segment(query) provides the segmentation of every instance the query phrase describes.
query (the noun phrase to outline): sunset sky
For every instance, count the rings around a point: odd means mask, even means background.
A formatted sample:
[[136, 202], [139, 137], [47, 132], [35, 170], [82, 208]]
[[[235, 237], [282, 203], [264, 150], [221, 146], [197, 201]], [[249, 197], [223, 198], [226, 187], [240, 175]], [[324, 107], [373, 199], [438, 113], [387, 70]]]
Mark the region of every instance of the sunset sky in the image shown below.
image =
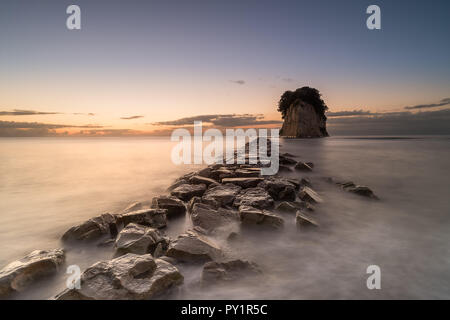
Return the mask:
[[[222, 1], [207, 0], [123, 1], [46, 0], [42, 1], [2, 0], [0, 4], [0, 136], [33, 135], [58, 135], [65, 132], [78, 135], [95, 134], [117, 135], [136, 134], [162, 134], [173, 125], [184, 126], [201, 116], [215, 126], [280, 126], [281, 115], [275, 109], [282, 92], [307, 85], [319, 89], [330, 110], [329, 125], [331, 134], [391, 134], [396, 127], [400, 134], [417, 133], [450, 133], [450, 40], [450, 1], [272, 1], [258, 0]], [[66, 29], [66, 7], [74, 3], [81, 7], [82, 30]], [[366, 29], [366, 7], [376, 3], [381, 7], [382, 30]]]

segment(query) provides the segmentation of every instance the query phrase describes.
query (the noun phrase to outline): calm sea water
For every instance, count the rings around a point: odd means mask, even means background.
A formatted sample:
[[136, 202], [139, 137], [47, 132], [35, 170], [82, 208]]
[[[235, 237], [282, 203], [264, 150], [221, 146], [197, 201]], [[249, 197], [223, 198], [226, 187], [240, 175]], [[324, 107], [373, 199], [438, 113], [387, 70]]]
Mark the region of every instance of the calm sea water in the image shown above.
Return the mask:
[[[282, 141], [281, 151], [296, 154], [299, 160], [315, 162], [315, 171], [309, 177], [326, 202], [312, 214], [321, 226], [318, 230], [307, 232], [296, 230], [293, 216], [285, 215], [286, 226], [283, 232], [267, 232], [247, 233], [238, 245], [227, 244], [223, 238], [217, 240], [237, 257], [249, 259], [258, 263], [264, 271], [264, 281], [238, 283], [232, 286], [221, 286], [208, 289], [199, 288], [197, 284], [201, 271], [200, 267], [181, 266], [186, 282], [171, 298], [254, 298], [295, 299], [312, 298], [351, 299], [450, 298], [450, 184], [448, 179], [450, 170], [450, 137], [418, 137], [396, 138], [388, 137], [356, 138], [334, 137], [325, 139]], [[196, 168], [192, 166], [175, 166], [170, 159], [170, 152], [173, 145], [167, 138], [9, 138], [0, 140], [0, 268], [36, 249], [49, 249], [62, 246], [59, 239], [65, 230], [73, 225], [104, 212], [118, 212], [134, 201], [149, 201], [154, 196], [162, 193], [175, 178]], [[99, 260], [112, 258], [112, 248], [80, 246], [67, 251], [67, 264], [76, 264], [84, 268]], [[40, 282], [13, 298], [47, 299], [64, 288], [66, 276], [62, 269], [58, 276]], [[322, 181], [321, 176], [352, 180], [358, 184], [369, 185], [382, 200], [377, 202], [354, 196]], [[366, 286], [366, 267], [373, 264], [381, 266], [381, 290], [368, 290]], [[189, 226], [188, 221], [172, 221], [167, 231], [173, 237]], [[306, 174], [290, 173], [298, 179]]]

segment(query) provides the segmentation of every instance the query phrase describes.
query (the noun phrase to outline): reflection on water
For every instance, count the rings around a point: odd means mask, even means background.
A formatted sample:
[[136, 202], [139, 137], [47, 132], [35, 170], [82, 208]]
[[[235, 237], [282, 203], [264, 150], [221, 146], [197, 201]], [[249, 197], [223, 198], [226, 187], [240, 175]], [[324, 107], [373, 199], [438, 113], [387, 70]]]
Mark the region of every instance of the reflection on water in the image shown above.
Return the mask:
[[[231, 244], [222, 239], [218, 239], [234, 256], [249, 259], [258, 263], [264, 271], [264, 281], [242, 282], [229, 287], [199, 288], [197, 282], [201, 271], [199, 267], [181, 266], [186, 282], [181, 290], [173, 294], [173, 298], [262, 298], [285, 299], [314, 298], [450, 298], [450, 235], [449, 198], [450, 188], [448, 180], [450, 139], [437, 137], [420, 139], [358, 139], [336, 138], [282, 141], [282, 152], [297, 154], [301, 160], [315, 162], [315, 171], [310, 177], [316, 189], [326, 201], [312, 214], [322, 227], [306, 232], [295, 229], [294, 216], [285, 214], [286, 225], [283, 232], [243, 231], [243, 239], [237, 244]], [[162, 193], [172, 180], [194, 167], [172, 165], [170, 158], [171, 143], [165, 138], [139, 139], [41, 139], [0, 139], [0, 170], [0, 267], [36, 249], [54, 248], [61, 245], [58, 239], [67, 228], [102, 212], [116, 212], [135, 200], [150, 200], [152, 196]], [[350, 180], [370, 186], [382, 200], [377, 202], [359, 198], [321, 180], [321, 175]], [[101, 259], [112, 257], [111, 248], [91, 248], [79, 246], [68, 251], [67, 264], [77, 264], [84, 268]], [[65, 275], [62, 269], [59, 276], [36, 284], [32, 289], [13, 298], [49, 298], [64, 287]], [[382, 275], [381, 290], [367, 290], [366, 285], [366, 267], [372, 264], [380, 265]], [[171, 223], [168, 232], [173, 237], [187, 226], [184, 220]], [[305, 174], [291, 173], [292, 177], [301, 177]]]

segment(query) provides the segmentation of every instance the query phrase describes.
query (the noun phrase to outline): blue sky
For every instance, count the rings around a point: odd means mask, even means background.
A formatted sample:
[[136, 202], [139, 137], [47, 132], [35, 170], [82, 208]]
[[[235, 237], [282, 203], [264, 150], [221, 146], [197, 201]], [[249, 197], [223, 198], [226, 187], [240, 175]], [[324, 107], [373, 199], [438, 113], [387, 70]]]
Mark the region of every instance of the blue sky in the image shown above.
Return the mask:
[[[332, 112], [365, 109], [372, 112], [400, 112], [407, 106], [436, 103], [450, 96], [450, 43], [448, 35], [450, 28], [450, 2], [446, 1], [217, 1], [210, 0], [174, 1], [60, 1], [43, 1], [1, 0], [0, 5], [0, 111], [19, 109], [57, 112], [58, 115], [27, 116], [20, 121], [41, 121], [82, 125], [88, 122], [118, 128], [132, 128], [144, 130], [152, 123], [205, 114], [264, 114], [269, 119], [279, 119], [276, 109], [276, 103], [283, 91], [307, 85], [319, 88]], [[81, 6], [82, 30], [70, 31], [65, 28], [66, 8], [70, 3]], [[381, 7], [382, 30], [366, 29], [366, 7], [375, 3]], [[73, 113], [95, 113], [90, 118], [74, 117]], [[124, 124], [124, 118], [143, 115]], [[14, 115], [0, 120], [17, 121]]]

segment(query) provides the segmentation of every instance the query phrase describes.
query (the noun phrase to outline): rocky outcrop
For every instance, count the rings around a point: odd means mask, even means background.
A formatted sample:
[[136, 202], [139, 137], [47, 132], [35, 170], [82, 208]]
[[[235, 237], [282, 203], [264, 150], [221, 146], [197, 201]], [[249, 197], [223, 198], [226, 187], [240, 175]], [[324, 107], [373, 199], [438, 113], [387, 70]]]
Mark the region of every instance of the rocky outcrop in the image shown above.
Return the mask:
[[275, 200], [295, 201], [296, 198], [295, 185], [288, 180], [283, 178], [278, 178], [270, 177], [259, 184], [258, 186], [267, 190], [271, 197]]
[[327, 137], [328, 135], [326, 128], [326, 117], [317, 113], [314, 107], [310, 104], [300, 100], [297, 100], [296, 102], [290, 105], [286, 112], [281, 130], [280, 131], [280, 136], [303, 138], [308, 138]]
[[218, 259], [222, 256], [222, 252], [220, 248], [214, 243], [204, 236], [196, 232], [192, 231], [189, 231], [184, 234], [180, 235], [176, 240], [171, 243], [168, 250], [166, 254], [167, 256], [175, 259], [182, 262], [193, 262], [199, 263]]
[[245, 278], [262, 274], [259, 268], [255, 263], [247, 261], [239, 260], [231, 260], [233, 261], [219, 262], [212, 261], [206, 263], [203, 268], [202, 275], [202, 282], [205, 284], [214, 284], [220, 282], [240, 281]]
[[300, 211], [297, 211], [296, 214], [296, 223], [298, 227], [305, 226], [312, 226], [317, 227], [319, 226], [317, 222], [313, 219], [309, 217], [305, 214]]
[[125, 226], [131, 223], [135, 223], [156, 228], [162, 228], [166, 227], [167, 223], [167, 209], [145, 209], [131, 212], [121, 215], [117, 217], [117, 222]]
[[102, 261], [95, 264], [84, 271], [81, 276], [80, 285], [80, 289], [67, 289], [55, 297], [58, 300], [141, 300], [154, 298], [166, 292], [173, 287], [179, 285], [183, 282], [183, 277], [176, 267], [165, 261], [160, 259], [154, 259], [150, 254], [142, 255], [138, 255], [130, 253], [109, 261]]
[[116, 256], [122, 255], [127, 253], [144, 254], [150, 253], [153, 254], [158, 245], [161, 244], [161, 251], [167, 250], [169, 242], [167, 238], [163, 237], [157, 229], [136, 224], [132, 223], [126, 226], [119, 234], [115, 242]]
[[65, 252], [61, 249], [56, 249], [54, 250], [37, 250], [32, 252], [20, 260], [12, 262], [0, 271], [0, 297], [4, 297], [13, 292], [18, 291], [20, 292], [33, 282], [43, 277], [56, 273], [60, 265], [64, 263], [65, 259]]
[[207, 231], [211, 231], [222, 226], [230, 223], [234, 221], [238, 221], [239, 217], [236, 211], [230, 210], [223, 208], [219, 208], [216, 210], [212, 207], [206, 204], [202, 203], [197, 203], [193, 205], [191, 215], [191, 219], [194, 226], [198, 226]]
[[94, 240], [106, 235], [113, 236], [117, 235], [116, 221], [117, 223], [117, 217], [108, 213], [90, 219], [78, 225], [73, 227], [66, 231], [62, 237], [62, 240], [66, 241], [73, 240]]
[[167, 210], [166, 215], [168, 219], [180, 216], [184, 216], [186, 211], [186, 208], [183, 202], [177, 198], [173, 196], [157, 196], [159, 197], [154, 197], [152, 200], [152, 208], [163, 209]]
[[171, 191], [171, 195], [176, 197], [184, 201], [189, 201], [192, 197], [197, 196], [202, 196], [203, 194], [206, 190], [206, 185], [204, 184], [182, 184]]
[[235, 185], [230, 183], [225, 184], [217, 186], [211, 188], [206, 191], [202, 198], [202, 202], [218, 207], [221, 206], [227, 206], [232, 204], [237, 194], [241, 191], [241, 187]]
[[242, 190], [236, 197], [233, 204], [236, 207], [245, 206], [249, 206], [261, 209], [268, 209], [274, 207], [274, 201], [272, 197], [268, 193], [265, 189], [258, 187], [254, 187], [256, 188], [251, 188]]
[[315, 191], [309, 187], [303, 187], [299, 193], [299, 198], [304, 201], [312, 203], [322, 203], [323, 201], [321, 197]]
[[276, 229], [282, 228], [284, 224], [284, 220], [280, 217], [270, 212], [261, 210], [248, 206], [242, 206], [239, 208], [240, 218], [244, 225], [259, 225], [268, 227]]

